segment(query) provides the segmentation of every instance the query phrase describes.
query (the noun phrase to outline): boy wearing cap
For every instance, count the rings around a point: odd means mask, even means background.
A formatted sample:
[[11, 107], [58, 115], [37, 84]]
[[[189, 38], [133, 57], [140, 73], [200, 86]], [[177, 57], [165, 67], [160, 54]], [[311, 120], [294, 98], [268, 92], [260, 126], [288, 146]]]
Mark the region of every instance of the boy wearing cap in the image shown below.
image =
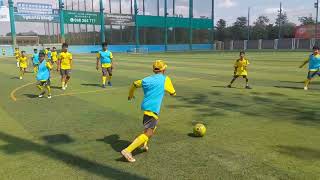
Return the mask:
[[122, 156], [127, 159], [128, 162], [135, 162], [135, 160], [132, 156], [132, 151], [141, 146], [143, 146], [145, 150], [148, 150], [147, 143], [154, 133], [154, 131], [158, 122], [162, 102], [165, 92], [167, 92], [172, 96], [176, 96], [175, 90], [169, 77], [165, 75], [165, 71], [168, 66], [161, 60], [157, 60], [153, 65], [153, 71], [155, 74], [147, 77], [141, 80], [135, 81], [132, 85], [129, 92], [128, 100], [132, 100], [134, 97], [134, 93], [137, 88], [143, 88], [144, 98], [140, 108], [144, 111], [143, 122], [144, 128], [144, 132], [137, 137], [128, 147], [121, 151]]
[[301, 68], [302, 68], [307, 64], [309, 63], [309, 69], [307, 77], [307, 81], [306, 79], [304, 86], [304, 90], [308, 90], [308, 87], [311, 81], [316, 75], [320, 76], [320, 61], [319, 48], [318, 46], [314, 46], [313, 49], [313, 53], [308, 57], [300, 67]]
[[36, 75], [37, 83], [37, 87], [40, 91], [39, 98], [41, 98], [44, 96], [45, 92], [44, 88], [46, 88], [48, 93], [48, 97], [50, 100], [51, 96], [50, 79], [50, 71], [52, 68], [52, 66], [50, 62], [46, 60], [45, 59], [45, 53], [41, 51], [39, 54], [39, 62], [37, 76]]

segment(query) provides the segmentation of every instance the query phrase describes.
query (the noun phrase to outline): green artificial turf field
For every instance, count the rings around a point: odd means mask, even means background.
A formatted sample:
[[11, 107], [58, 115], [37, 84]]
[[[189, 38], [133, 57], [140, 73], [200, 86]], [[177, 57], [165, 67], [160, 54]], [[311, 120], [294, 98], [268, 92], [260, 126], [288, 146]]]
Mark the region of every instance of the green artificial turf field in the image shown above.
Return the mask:
[[[320, 107], [319, 103], [320, 87], [320, 79], [311, 84], [309, 91], [303, 91], [303, 81], [306, 76], [306, 69], [297, 69], [309, 52], [250, 52], [246, 54], [251, 61], [249, 69], [249, 77], [252, 90], [244, 89], [244, 79], [238, 80], [232, 89], [223, 88], [230, 82], [233, 72], [233, 63], [238, 56], [238, 52], [222, 53], [177, 53], [138, 55], [115, 54], [117, 65], [114, 72], [113, 87], [104, 89], [100, 87], [100, 71], [95, 71], [95, 55], [74, 55], [74, 68], [68, 89], [64, 93], [60, 88], [58, 72], [52, 74], [53, 99], [38, 99], [33, 73], [27, 73], [22, 81], [18, 79], [18, 72], [13, 58], [0, 58], [0, 179], [212, 179], [320, 179]], [[142, 130], [142, 113], [139, 109], [143, 94], [141, 90], [136, 91], [136, 101], [128, 103], [127, 98], [128, 88], [133, 80], [142, 78], [152, 73], [152, 62], [156, 59], [164, 59], [168, 64], [167, 74], [171, 77], [177, 92], [177, 97], [166, 96], [162, 108], [159, 127], [150, 142], [150, 151], [146, 153], [136, 152], [137, 162], [132, 164], [124, 162], [120, 155], [119, 151], [128, 145]], [[204, 122], [207, 127], [207, 135], [202, 138], [190, 137], [195, 122]]]

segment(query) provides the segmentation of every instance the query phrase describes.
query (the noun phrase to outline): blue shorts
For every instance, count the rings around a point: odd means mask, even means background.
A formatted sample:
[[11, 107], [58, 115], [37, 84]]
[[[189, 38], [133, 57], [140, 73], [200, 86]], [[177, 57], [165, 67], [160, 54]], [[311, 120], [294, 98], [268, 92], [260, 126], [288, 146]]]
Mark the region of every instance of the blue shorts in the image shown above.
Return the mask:
[[308, 74], [307, 78], [310, 79], [315, 78], [313, 77], [317, 75], [320, 76], [320, 71], [309, 71]]

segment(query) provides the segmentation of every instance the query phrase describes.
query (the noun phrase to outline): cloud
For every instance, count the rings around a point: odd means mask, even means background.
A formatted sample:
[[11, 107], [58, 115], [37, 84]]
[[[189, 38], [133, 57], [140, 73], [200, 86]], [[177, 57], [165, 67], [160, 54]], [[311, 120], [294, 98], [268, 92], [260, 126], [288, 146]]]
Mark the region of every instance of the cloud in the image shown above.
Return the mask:
[[278, 6], [277, 8], [273, 7], [271, 8], [266, 8], [264, 11], [264, 13], [269, 14], [277, 14], [279, 10]]
[[218, 7], [224, 8], [228, 8], [233, 7], [237, 5], [237, 3], [232, 0], [220, 0], [218, 4]]

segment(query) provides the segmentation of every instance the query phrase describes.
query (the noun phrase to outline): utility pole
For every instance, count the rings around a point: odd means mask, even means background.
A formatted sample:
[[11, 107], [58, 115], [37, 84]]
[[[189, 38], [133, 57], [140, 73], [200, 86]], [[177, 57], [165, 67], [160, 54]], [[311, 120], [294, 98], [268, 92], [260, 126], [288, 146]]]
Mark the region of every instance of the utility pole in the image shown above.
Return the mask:
[[278, 38], [279, 39], [281, 39], [281, 32], [282, 18], [282, 2], [280, 2], [280, 9], [279, 14], [280, 12], [279, 17], [279, 22], [277, 23], [279, 23]]
[[318, 27], [318, 20], [319, 6], [319, 0], [318, 0], [315, 2], [316, 14], [316, 19], [315, 30], [314, 34], [315, 32], [314, 37], [316, 39], [317, 39]]
[[248, 7], [248, 13], [247, 24], [248, 22], [247, 27], [247, 39], [249, 42], [250, 38], [250, 7]]

